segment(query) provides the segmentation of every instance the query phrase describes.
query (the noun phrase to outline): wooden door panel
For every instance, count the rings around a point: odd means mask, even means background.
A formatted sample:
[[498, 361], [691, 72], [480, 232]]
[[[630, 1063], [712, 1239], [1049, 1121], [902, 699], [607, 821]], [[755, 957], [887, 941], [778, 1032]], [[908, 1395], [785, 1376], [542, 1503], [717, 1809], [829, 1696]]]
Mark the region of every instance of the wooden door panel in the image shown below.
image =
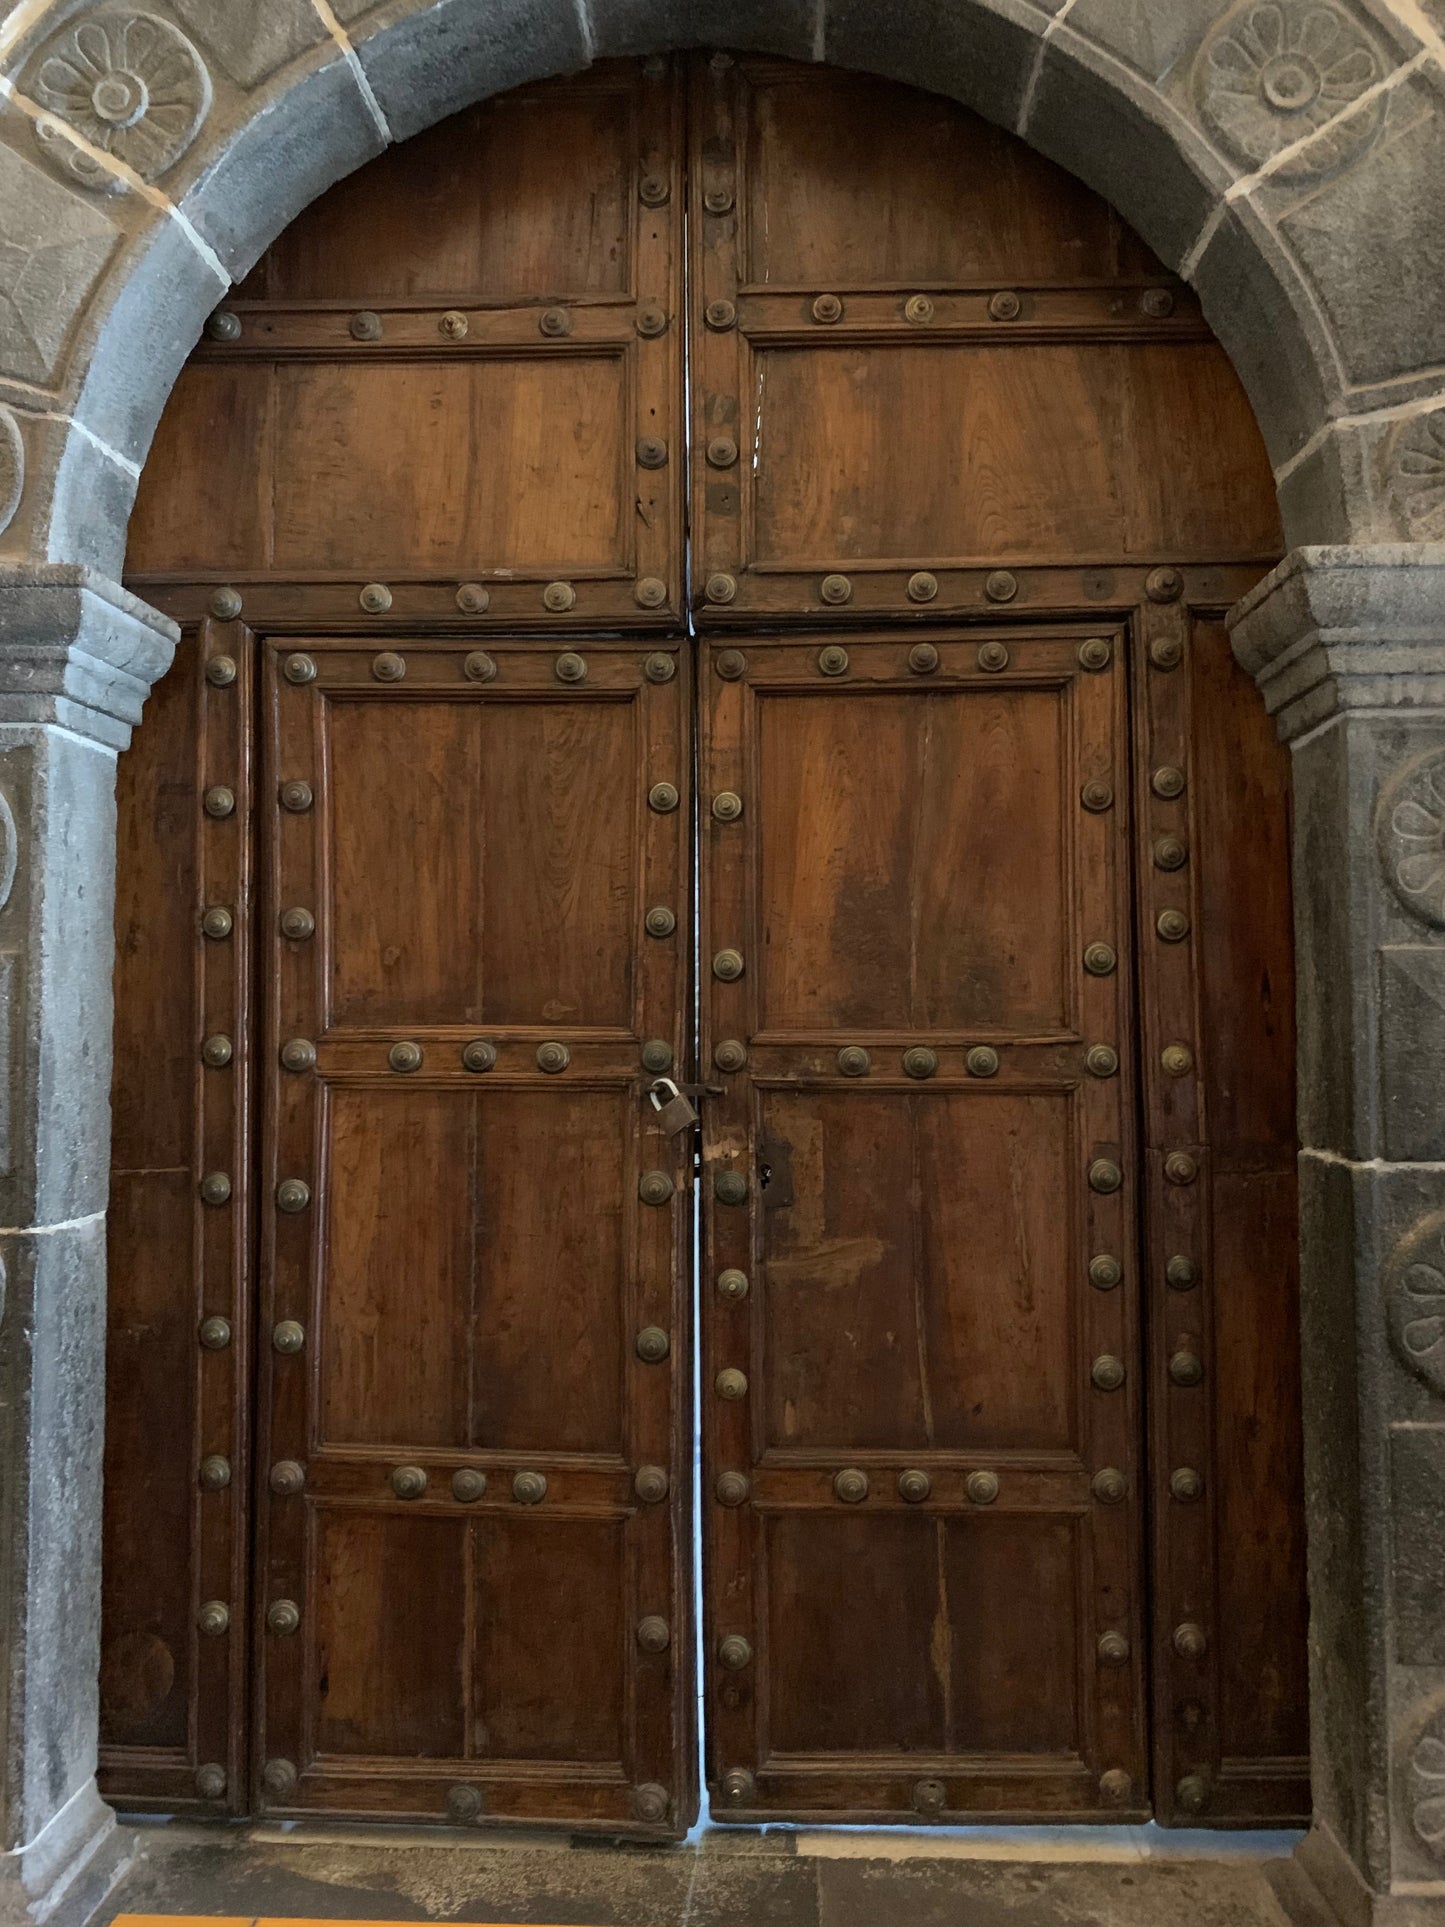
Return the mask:
[[[675, 934], [645, 935], [645, 911], [663, 904], [684, 923], [689, 875], [690, 680], [677, 652], [589, 643], [585, 661], [534, 644], [496, 644], [479, 679], [474, 651], [421, 638], [381, 656], [347, 641], [268, 649], [270, 968], [274, 976], [261, 1238], [263, 1454], [260, 1800], [268, 1810], [523, 1819], [663, 1832], [686, 1828], [693, 1808], [688, 1671], [688, 1144], [651, 1125], [648, 1085], [685, 1052], [687, 951]], [[295, 1630], [276, 1638], [277, 1600]]]
[[[707, 814], [703, 858], [704, 1048], [723, 1084], [705, 1116], [704, 1490], [710, 1783], [722, 1814], [850, 1818], [1140, 1810], [1146, 1797], [1139, 1631], [1143, 1606], [1140, 1410], [1129, 1208], [1133, 1183], [1124, 636], [1063, 627], [997, 634], [939, 631], [922, 659], [891, 632], [709, 644], [702, 672], [704, 790], [742, 800]], [[774, 969], [824, 994], [778, 998]], [[1021, 1630], [1005, 1604], [1023, 1587], [1032, 1605]], [[848, 1001], [854, 962], [869, 995]]]

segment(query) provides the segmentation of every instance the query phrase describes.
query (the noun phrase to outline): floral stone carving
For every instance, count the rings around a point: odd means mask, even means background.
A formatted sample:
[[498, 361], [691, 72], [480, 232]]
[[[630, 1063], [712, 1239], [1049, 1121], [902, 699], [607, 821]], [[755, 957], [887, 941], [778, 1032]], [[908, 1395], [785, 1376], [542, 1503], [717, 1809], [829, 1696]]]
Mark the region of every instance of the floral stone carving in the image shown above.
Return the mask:
[[1319, 141], [1309, 140], [1383, 77], [1380, 57], [1358, 23], [1326, 0], [1248, 0], [1227, 14], [1206, 40], [1197, 59], [1194, 82], [1197, 105], [1208, 128], [1240, 162], [1258, 168], [1301, 141], [1311, 143], [1276, 170], [1281, 177], [1314, 177], [1355, 159], [1377, 136], [1386, 110], [1381, 97], [1344, 119]]
[[[170, 168], [189, 148], [211, 105], [212, 89], [207, 69], [192, 43], [170, 22], [146, 13], [106, 11], [90, 15], [46, 45], [32, 69], [25, 86], [40, 107], [95, 149], [110, 155], [149, 183]], [[36, 133], [52, 161], [86, 186], [113, 193], [123, 184], [53, 122], [40, 122]]]
[[1377, 837], [1380, 860], [1393, 891], [1407, 910], [1422, 923], [1445, 929], [1445, 751], [1433, 751], [1406, 764], [1382, 791], [1377, 813]]
[[1445, 409], [1437, 409], [1409, 420], [1401, 430], [1391, 452], [1391, 491], [1406, 526], [1414, 539], [1435, 540], [1445, 538]]
[[1438, 1859], [1445, 1859], [1445, 1709], [1430, 1717], [1410, 1752], [1408, 1785], [1406, 1796], [1411, 1825], [1420, 1842]]
[[1384, 1282], [1384, 1296], [1392, 1345], [1403, 1364], [1436, 1393], [1445, 1394], [1445, 1211], [1425, 1217], [1400, 1240], [1390, 1258]]
[[23, 488], [25, 455], [24, 444], [16, 417], [9, 409], [0, 407], [0, 534], [12, 523], [19, 506]]

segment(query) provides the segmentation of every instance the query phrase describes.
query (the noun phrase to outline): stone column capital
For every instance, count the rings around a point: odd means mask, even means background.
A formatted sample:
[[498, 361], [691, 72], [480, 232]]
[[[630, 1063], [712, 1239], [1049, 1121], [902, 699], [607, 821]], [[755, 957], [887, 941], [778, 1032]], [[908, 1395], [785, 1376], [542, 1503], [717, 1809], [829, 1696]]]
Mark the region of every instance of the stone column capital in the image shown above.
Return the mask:
[[0, 568], [0, 723], [54, 723], [117, 750], [126, 748], [151, 686], [171, 663], [179, 636], [177, 625], [110, 579], [80, 564], [50, 564]]
[[1445, 709], [1445, 543], [1305, 547], [1294, 550], [1230, 612], [1228, 620], [1236, 656], [1256, 679], [1285, 741], [1300, 735], [1344, 710]]

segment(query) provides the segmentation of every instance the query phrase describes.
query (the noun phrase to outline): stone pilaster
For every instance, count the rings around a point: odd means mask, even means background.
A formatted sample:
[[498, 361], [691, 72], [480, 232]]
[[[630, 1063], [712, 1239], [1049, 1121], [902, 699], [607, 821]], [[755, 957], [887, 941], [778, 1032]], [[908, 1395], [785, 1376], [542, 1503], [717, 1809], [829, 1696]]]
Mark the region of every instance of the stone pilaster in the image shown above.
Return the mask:
[[1284, 1885], [1300, 1918], [1326, 1913], [1351, 1927], [1438, 1927], [1445, 1922], [1445, 547], [1311, 548], [1294, 552], [1233, 614], [1234, 643], [1293, 747], [1295, 899], [1299, 1000], [1302, 1325], [1311, 1614], [1312, 1765], [1315, 1824]]
[[120, 1838], [95, 1789], [105, 1320], [105, 1213], [108, 1168], [115, 844], [114, 767], [152, 681], [170, 663], [173, 627], [115, 586], [82, 570], [49, 568], [0, 575], [0, 1923], [78, 1920], [103, 1892], [123, 1857]]

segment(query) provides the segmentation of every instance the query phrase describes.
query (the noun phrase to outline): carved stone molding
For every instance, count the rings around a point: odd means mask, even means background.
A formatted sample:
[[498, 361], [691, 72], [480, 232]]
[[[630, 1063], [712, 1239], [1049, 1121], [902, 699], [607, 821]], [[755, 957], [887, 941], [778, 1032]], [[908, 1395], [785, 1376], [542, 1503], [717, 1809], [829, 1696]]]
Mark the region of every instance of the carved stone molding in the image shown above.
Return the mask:
[[134, 596], [90, 570], [65, 564], [26, 570], [0, 570], [0, 722], [56, 722], [117, 749], [126, 747], [152, 684], [169, 665], [180, 633], [174, 624]]
[[10, 410], [0, 406], [0, 532], [4, 531], [13, 520], [19, 508], [23, 491], [25, 460], [24, 444], [16, 417]]
[[1436, 1393], [1445, 1396], [1445, 1212], [1432, 1213], [1419, 1222], [1399, 1241], [1389, 1259], [1382, 1287], [1391, 1341], [1397, 1356], [1411, 1373]]

